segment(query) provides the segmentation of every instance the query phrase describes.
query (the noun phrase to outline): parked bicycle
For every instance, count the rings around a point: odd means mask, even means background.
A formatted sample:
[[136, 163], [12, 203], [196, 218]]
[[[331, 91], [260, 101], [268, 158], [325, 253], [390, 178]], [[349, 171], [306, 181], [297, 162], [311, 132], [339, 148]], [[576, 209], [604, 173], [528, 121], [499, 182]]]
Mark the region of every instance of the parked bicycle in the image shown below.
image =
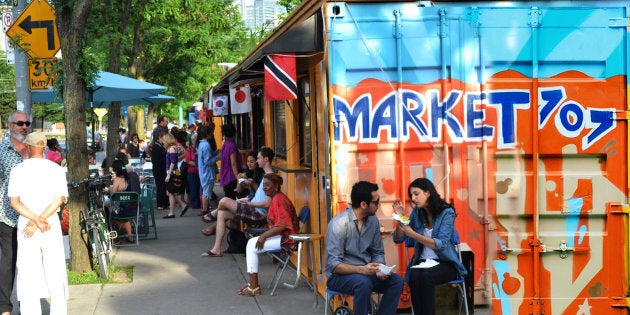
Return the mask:
[[99, 273], [102, 278], [109, 279], [109, 265], [111, 262], [110, 256], [112, 249], [112, 240], [117, 237], [117, 231], [110, 231], [105, 215], [104, 206], [104, 197], [106, 188], [111, 180], [111, 175], [99, 177], [94, 176], [90, 178], [68, 184], [69, 189], [75, 189], [86, 183], [88, 184], [87, 188], [88, 196], [88, 205], [87, 209], [82, 209], [80, 219], [80, 223], [83, 231], [87, 234], [89, 242], [90, 256], [94, 270], [97, 264]]

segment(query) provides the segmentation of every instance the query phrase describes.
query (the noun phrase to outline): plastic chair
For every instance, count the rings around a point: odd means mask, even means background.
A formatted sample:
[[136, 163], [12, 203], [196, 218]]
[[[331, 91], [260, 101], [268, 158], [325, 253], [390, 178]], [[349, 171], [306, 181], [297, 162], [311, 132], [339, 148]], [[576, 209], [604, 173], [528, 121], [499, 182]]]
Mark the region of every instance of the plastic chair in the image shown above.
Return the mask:
[[[153, 186], [144, 184], [142, 187], [140, 198], [140, 213], [143, 213], [144, 218], [140, 224], [147, 224], [147, 233], [140, 238], [143, 240], [156, 240], [158, 237], [157, 229], [155, 219], [155, 213], [153, 203], [153, 193], [154, 191]], [[149, 229], [153, 229], [153, 236], [148, 236], [151, 234]], [[149, 225], [149, 217], [151, 222]]]
[[[132, 232], [134, 235], [134, 242], [137, 247], [139, 245], [138, 228], [138, 221], [140, 209], [139, 196], [138, 192], [132, 192], [123, 191], [114, 193], [110, 196], [112, 210], [119, 208], [123, 205], [127, 204], [131, 204], [135, 205], [136, 211], [136, 216], [121, 216], [116, 214], [115, 211], [110, 211], [110, 226], [112, 220], [125, 221], [131, 221], [132, 227]], [[124, 237], [129, 235], [118, 234]]]
[[[457, 288], [458, 292], [458, 314], [461, 314], [462, 304], [463, 299], [466, 315], [469, 315], [468, 305], [466, 292], [465, 285], [465, 279], [456, 279], [447, 283], [450, 285]], [[461, 253], [460, 248], [460, 240], [459, 233], [455, 229], [451, 240], [455, 245], [459, 260], [462, 261]], [[408, 255], [407, 249], [415, 246], [415, 240], [409, 237], [405, 239], [405, 253], [408, 263], [412, 262], [411, 261]], [[411, 314], [414, 315], [413, 307], [411, 305]]]

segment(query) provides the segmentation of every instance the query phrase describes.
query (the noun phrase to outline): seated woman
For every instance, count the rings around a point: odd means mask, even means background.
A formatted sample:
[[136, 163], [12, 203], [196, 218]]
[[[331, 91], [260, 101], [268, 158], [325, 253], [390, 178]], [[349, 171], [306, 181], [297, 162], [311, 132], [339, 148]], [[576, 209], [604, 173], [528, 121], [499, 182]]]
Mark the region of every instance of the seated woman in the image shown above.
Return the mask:
[[[129, 192], [140, 192], [140, 184], [137, 177], [129, 177], [123, 160], [115, 160], [112, 164], [111, 168], [115, 175], [112, 181], [112, 185], [109, 191], [111, 194], [122, 191]], [[112, 223], [123, 229], [127, 236], [126, 240], [130, 243], [134, 243], [132, 228], [130, 220], [112, 220]], [[137, 210], [137, 204], [122, 204], [116, 215], [122, 217], [131, 217], [136, 216]]]
[[[409, 184], [408, 193], [413, 208], [409, 217], [409, 224], [397, 224], [394, 234], [394, 242], [399, 243], [408, 238], [415, 240], [414, 255], [412, 260], [407, 270], [412, 305], [415, 314], [435, 314], [435, 286], [444, 283], [466, 276], [467, 271], [459, 259], [455, 247], [451, 240], [454, 233], [454, 220], [456, 216], [455, 209], [451, 205], [441, 198], [432, 182], [426, 178], [418, 178]], [[429, 268], [409, 268], [424, 262], [430, 258], [439, 263]], [[404, 214], [404, 207], [399, 199], [393, 203], [393, 210], [399, 214]]]
[[249, 200], [253, 199], [255, 193], [257, 189], [258, 185], [262, 180], [265, 173], [263, 169], [258, 165], [257, 160], [258, 151], [254, 150], [249, 153], [247, 158], [246, 165], [244, 172], [239, 174], [238, 178], [237, 191], [237, 198], [243, 198], [247, 197]]
[[271, 204], [268, 211], [268, 230], [259, 236], [249, 239], [246, 250], [246, 257], [247, 271], [249, 275], [249, 282], [239, 292], [240, 295], [247, 296], [253, 296], [261, 294], [258, 277], [258, 254], [271, 250], [281, 249], [288, 253], [295, 249], [295, 242], [290, 240], [289, 236], [298, 231], [298, 221], [295, 209], [292, 203], [286, 195], [279, 190], [283, 182], [282, 177], [274, 173], [269, 173], [264, 176], [263, 183], [263, 189], [266, 195], [272, 198]]
[[46, 144], [48, 148], [45, 157], [49, 160], [61, 165], [62, 162], [64, 158], [64, 152], [56, 138], [50, 138], [52, 139], [48, 139]]

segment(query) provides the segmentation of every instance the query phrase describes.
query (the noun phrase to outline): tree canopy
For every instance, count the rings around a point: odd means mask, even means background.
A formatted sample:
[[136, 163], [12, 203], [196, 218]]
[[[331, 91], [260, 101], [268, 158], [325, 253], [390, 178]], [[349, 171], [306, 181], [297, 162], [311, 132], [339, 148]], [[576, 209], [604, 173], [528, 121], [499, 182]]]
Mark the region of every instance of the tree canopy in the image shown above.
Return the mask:
[[205, 0], [201, 1], [179, 0], [164, 0], [160, 1], [142, 0], [112, 1], [106, 0], [95, 3], [87, 27], [87, 46], [91, 47], [104, 69], [112, 57], [112, 43], [119, 42], [120, 73], [169, 87], [166, 93], [175, 96], [177, 100], [192, 103], [210, 86], [217, 81], [224, 72], [216, 63], [223, 62], [236, 62], [250, 50], [246, 44], [248, 35], [237, 9], [230, 0]]

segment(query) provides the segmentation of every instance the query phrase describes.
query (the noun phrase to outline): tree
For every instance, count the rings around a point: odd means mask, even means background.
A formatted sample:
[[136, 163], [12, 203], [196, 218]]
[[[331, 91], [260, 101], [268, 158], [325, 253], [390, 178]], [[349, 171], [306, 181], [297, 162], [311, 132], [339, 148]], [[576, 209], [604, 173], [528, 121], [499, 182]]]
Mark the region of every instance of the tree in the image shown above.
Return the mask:
[[304, 0], [277, 0], [277, 4], [284, 7], [286, 10], [286, 14], [281, 15], [280, 18], [284, 20], [289, 15], [291, 14], [293, 10], [297, 8], [303, 1]]
[[[85, 126], [86, 120], [85, 102], [86, 82], [85, 77], [89, 79], [89, 75], [79, 73], [78, 70], [82, 68], [82, 55], [84, 44], [85, 27], [94, 0], [56, 0], [52, 2], [55, 8], [56, 22], [59, 34], [61, 50], [63, 51], [62, 73], [63, 89], [64, 112], [66, 127], [67, 159], [68, 165], [69, 181], [79, 181], [88, 177], [87, 151]], [[68, 203], [70, 216], [70, 227], [69, 231], [71, 252], [71, 270], [81, 272], [91, 269], [87, 248], [81, 234], [80, 219], [79, 213], [87, 203], [87, 190], [85, 184], [77, 189], [71, 190]]]
[[7, 128], [6, 123], [9, 114], [15, 110], [17, 101], [16, 95], [15, 74], [15, 70], [13, 66], [7, 65], [6, 61], [6, 54], [4, 51], [0, 51], [0, 122], [1, 120], [0, 128]]
[[[250, 50], [242, 45], [246, 32], [237, 10], [230, 0], [207, 0], [194, 2], [183, 0], [150, 1], [142, 0], [127, 0], [112, 4], [109, 0], [96, 3], [88, 25], [88, 43], [97, 53], [101, 60], [107, 60], [110, 66], [117, 50], [119, 56], [121, 73], [140, 79], [163, 85], [168, 87], [167, 93], [176, 97], [178, 101], [149, 107], [149, 115], [146, 121], [152, 121], [153, 112], [166, 107], [165, 113], [177, 113], [176, 104], [180, 102], [184, 104], [193, 103], [208, 87], [217, 82], [224, 71], [215, 65], [220, 62], [234, 62], [239, 60]], [[130, 125], [134, 125], [133, 114], [129, 118]], [[114, 120], [110, 125], [118, 129]], [[139, 135], [145, 130], [139, 130]]]

